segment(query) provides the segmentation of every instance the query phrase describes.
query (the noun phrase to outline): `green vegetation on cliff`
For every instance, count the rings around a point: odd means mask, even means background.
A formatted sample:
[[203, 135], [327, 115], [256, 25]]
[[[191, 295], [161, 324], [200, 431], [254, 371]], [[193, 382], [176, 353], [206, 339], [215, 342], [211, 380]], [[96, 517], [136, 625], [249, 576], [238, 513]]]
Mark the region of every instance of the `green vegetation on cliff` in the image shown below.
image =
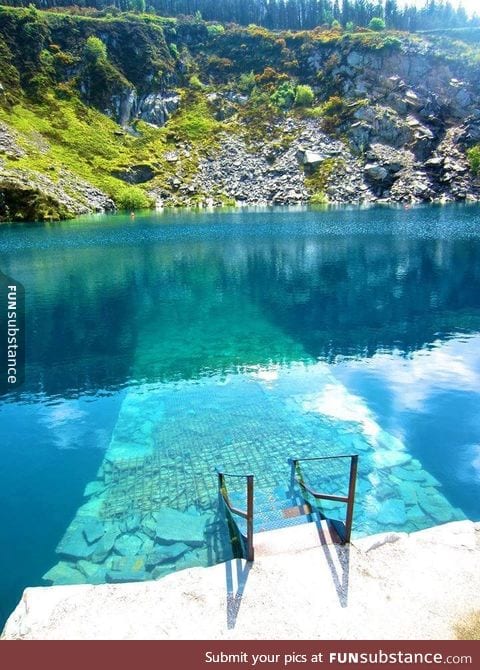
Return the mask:
[[[48, 207], [38, 208], [35, 218], [60, 218], [91, 209], [88, 198], [78, 194], [77, 179], [105, 193], [99, 207], [105, 207], [105, 196], [112, 198], [118, 208], [146, 208], [166, 198], [171, 204], [202, 202], [208, 194], [194, 191], [193, 181], [202, 161], [212, 158], [222, 133], [245, 138], [252, 150], [269, 140], [273, 152], [282, 152], [296, 136], [295, 131], [277, 131], [282, 118], [318, 120], [323, 131], [351, 142], [344, 130], [362, 105], [372, 105], [368, 90], [355, 89], [354, 75], [384, 61], [403, 69], [408, 59], [429, 59], [443, 73], [451, 71], [459, 87], [464, 79], [477, 82], [480, 48], [470, 40], [447, 41], [444, 33], [426, 38], [403, 33], [336, 26], [306, 31], [272, 32], [256, 25], [245, 27], [207, 22], [198, 17], [163, 18], [150, 14], [81, 13], [0, 7], [0, 218], [28, 216], [18, 205], [22, 193], [35, 203], [39, 192], [47, 192]], [[314, 200], [323, 201], [326, 176], [322, 168], [305, 183]], [[475, 149], [469, 151], [472, 170], [477, 170]], [[219, 191], [220, 201], [231, 202], [232, 197]], [[64, 190], [71, 202], [56, 196]]]
[[470, 148], [468, 152], [468, 156], [470, 164], [472, 171], [475, 175], [479, 174], [480, 170], [480, 144]]

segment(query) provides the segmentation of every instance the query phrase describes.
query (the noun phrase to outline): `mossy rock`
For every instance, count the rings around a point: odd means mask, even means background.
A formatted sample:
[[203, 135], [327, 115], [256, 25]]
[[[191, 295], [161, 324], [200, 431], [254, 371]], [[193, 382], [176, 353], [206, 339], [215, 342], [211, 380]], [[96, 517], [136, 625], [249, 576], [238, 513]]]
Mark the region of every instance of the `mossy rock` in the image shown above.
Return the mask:
[[4, 179], [0, 175], [0, 221], [58, 221], [64, 219], [72, 218], [76, 214], [65, 205], [40, 190], [34, 185], [17, 183]]

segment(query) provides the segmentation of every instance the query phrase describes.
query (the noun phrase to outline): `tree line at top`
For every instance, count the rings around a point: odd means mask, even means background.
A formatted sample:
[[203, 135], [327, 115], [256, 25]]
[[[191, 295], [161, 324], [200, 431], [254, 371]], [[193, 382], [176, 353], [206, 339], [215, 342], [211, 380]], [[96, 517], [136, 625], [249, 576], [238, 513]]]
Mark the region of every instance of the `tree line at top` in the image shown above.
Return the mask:
[[0, 0], [1, 4], [13, 6], [27, 6], [31, 4], [43, 9], [71, 6], [82, 8], [106, 9], [111, 7], [121, 11], [149, 12], [164, 16], [198, 16], [205, 20], [244, 25], [255, 24], [271, 29], [311, 29], [317, 26], [339, 24], [344, 27], [367, 27], [374, 18], [382, 19], [387, 28], [410, 31], [480, 26], [480, 18], [476, 15], [469, 17], [461, 5], [456, 7], [448, 0], [426, 0], [425, 6], [417, 7], [413, 4], [401, 5], [395, 0], [220, 0], [136, 0]]

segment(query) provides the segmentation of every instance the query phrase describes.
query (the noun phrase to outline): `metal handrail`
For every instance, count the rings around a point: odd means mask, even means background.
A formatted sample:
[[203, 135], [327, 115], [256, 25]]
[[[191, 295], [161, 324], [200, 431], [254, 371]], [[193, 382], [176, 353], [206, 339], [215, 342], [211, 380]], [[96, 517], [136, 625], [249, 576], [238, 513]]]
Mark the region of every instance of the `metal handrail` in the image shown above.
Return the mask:
[[[247, 533], [246, 537], [239, 533], [246, 544], [246, 560], [250, 562], [254, 561], [253, 530], [254, 500], [254, 474], [243, 475], [223, 472], [217, 468], [218, 481], [219, 489], [219, 493], [227, 509], [231, 514], [239, 516], [247, 521]], [[232, 505], [228, 493], [225, 477], [239, 477], [246, 478], [247, 482], [247, 511], [240, 510]]]
[[[346, 455], [329, 456], [325, 457], [295, 458], [289, 459], [292, 466], [292, 478], [297, 471], [299, 476], [294, 478], [299, 485], [316, 499], [328, 500], [347, 504], [347, 510], [345, 524], [345, 533], [342, 544], [346, 544], [350, 543], [353, 518], [353, 514], [357, 473], [358, 467], [358, 454], [348, 454]], [[299, 470], [298, 463], [305, 461], [316, 461], [336, 459], [351, 458], [348, 496], [341, 496], [322, 493], [314, 490], [305, 483], [302, 475]]]

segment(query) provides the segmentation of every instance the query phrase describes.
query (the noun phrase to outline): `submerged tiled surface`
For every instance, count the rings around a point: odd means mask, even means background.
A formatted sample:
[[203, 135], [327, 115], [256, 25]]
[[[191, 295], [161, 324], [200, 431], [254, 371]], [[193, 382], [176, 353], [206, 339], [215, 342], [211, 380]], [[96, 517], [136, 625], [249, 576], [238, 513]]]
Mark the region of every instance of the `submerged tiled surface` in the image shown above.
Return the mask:
[[[402, 442], [382, 429], [366, 406], [334, 378], [328, 365], [262, 369], [194, 382], [140, 387], [126, 396], [108, 449], [96, 480], [86, 485], [85, 500], [57, 548], [60, 560], [44, 577], [55, 584], [130, 580], [158, 578], [172, 571], [195, 565], [207, 565], [230, 558], [238, 546], [232, 548], [223, 510], [218, 503], [215, 467], [234, 473], [253, 473], [255, 477], [256, 531], [302, 522], [301, 518], [284, 519], [280, 510], [301, 501], [297, 489], [290, 489], [290, 467], [287, 458], [357, 453], [360, 457], [353, 533], [359, 535], [392, 529], [410, 531], [464, 517], [462, 512], [453, 508], [442, 494], [440, 484], [412, 458]], [[328, 493], [346, 494], [348, 486], [348, 464], [345, 460], [304, 463], [303, 473], [313, 487]], [[228, 479], [232, 502], [245, 508], [245, 480]], [[344, 519], [344, 505], [324, 502], [323, 511], [334, 518]]]

